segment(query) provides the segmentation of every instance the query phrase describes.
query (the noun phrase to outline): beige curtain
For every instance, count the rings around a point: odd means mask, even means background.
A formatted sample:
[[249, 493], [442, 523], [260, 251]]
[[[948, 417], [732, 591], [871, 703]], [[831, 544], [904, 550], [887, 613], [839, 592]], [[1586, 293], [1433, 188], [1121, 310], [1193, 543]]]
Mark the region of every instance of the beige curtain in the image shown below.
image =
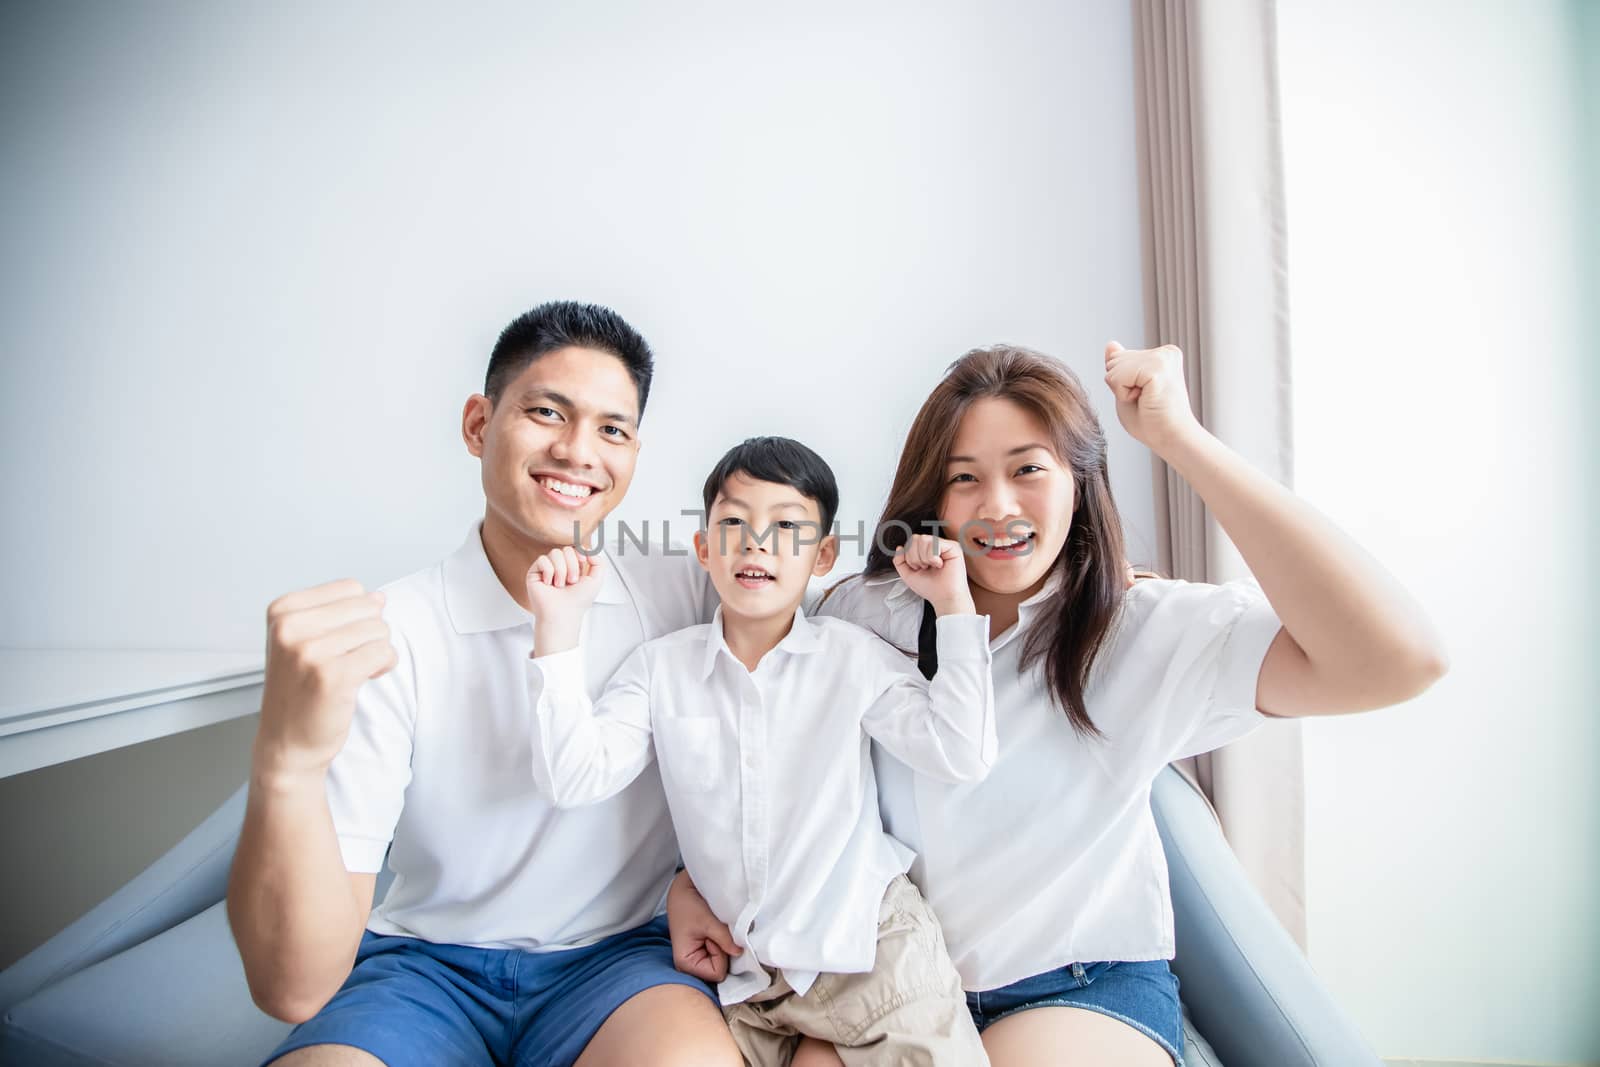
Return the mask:
[[[1138, 137], [1144, 247], [1147, 344], [1173, 343], [1182, 347], [1192, 403], [1203, 424], [1242, 455], [1287, 486], [1293, 470], [1284, 208], [1273, 0], [1134, 0]], [[1240, 861], [1288, 931], [1305, 947], [1304, 791], [1299, 723], [1273, 721], [1243, 740], [1182, 767], [1208, 796]], [[1157, 538], [1162, 573], [1189, 580], [1215, 582], [1248, 577], [1248, 569], [1194, 492], [1158, 459], [1156, 463]]]

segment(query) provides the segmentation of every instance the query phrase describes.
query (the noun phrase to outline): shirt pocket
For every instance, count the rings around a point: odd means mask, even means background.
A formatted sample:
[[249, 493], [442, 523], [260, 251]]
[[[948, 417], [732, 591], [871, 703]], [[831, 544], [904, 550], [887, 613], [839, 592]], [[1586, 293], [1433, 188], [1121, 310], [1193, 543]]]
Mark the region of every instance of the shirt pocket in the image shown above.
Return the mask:
[[723, 773], [723, 754], [724, 742], [721, 720], [714, 716], [691, 716], [661, 719], [656, 723], [658, 758], [664, 777], [678, 788], [687, 792], [705, 792], [714, 788]]

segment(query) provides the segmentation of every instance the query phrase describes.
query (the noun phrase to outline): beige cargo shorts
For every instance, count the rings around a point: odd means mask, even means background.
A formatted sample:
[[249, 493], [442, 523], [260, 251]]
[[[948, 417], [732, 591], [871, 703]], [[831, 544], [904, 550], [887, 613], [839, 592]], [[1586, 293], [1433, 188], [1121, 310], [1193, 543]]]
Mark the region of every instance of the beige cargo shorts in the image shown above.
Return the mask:
[[880, 907], [876, 956], [872, 971], [858, 974], [821, 974], [804, 996], [797, 995], [779, 972], [771, 987], [746, 1001], [724, 1008], [724, 1015], [745, 1062], [753, 1067], [788, 1067], [802, 1035], [832, 1042], [846, 1067], [986, 1067], [988, 1061], [969, 1012], [958, 975], [950, 959], [938, 921], [914, 884], [903, 873], [889, 883]]

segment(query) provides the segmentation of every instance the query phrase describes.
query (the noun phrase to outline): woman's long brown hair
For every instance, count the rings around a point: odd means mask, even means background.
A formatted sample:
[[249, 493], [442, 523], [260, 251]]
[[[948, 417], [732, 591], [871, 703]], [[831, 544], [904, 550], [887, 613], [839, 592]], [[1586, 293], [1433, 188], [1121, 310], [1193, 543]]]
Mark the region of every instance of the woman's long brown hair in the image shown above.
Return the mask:
[[1079, 734], [1100, 736], [1085, 707], [1084, 692], [1093, 662], [1117, 616], [1127, 585], [1124, 540], [1109, 481], [1104, 433], [1079, 379], [1062, 362], [1026, 348], [999, 345], [973, 350], [953, 363], [920, 410], [908, 434], [864, 571], [867, 578], [894, 572], [893, 553], [914, 532], [929, 531], [938, 520], [947, 480], [946, 466], [956, 428], [973, 401], [984, 398], [1005, 398], [1033, 412], [1045, 426], [1057, 457], [1071, 467], [1075, 488], [1075, 507], [1067, 540], [1048, 574], [1060, 572], [1065, 579], [1059, 591], [1027, 633], [1021, 662], [1024, 670], [1043, 659], [1051, 693]]

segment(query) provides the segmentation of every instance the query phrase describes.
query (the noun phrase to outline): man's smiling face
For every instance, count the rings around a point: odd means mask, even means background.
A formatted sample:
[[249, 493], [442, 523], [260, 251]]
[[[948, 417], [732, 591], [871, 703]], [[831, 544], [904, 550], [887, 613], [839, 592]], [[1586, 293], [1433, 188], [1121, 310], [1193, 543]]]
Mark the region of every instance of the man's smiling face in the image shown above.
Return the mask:
[[479, 395], [469, 399], [462, 427], [470, 452], [482, 460], [482, 482], [491, 518], [539, 546], [573, 545], [575, 522], [584, 540], [622, 499], [632, 479], [638, 453], [639, 391], [624, 362], [609, 352], [573, 346], [540, 355], [503, 389], [498, 402]]

